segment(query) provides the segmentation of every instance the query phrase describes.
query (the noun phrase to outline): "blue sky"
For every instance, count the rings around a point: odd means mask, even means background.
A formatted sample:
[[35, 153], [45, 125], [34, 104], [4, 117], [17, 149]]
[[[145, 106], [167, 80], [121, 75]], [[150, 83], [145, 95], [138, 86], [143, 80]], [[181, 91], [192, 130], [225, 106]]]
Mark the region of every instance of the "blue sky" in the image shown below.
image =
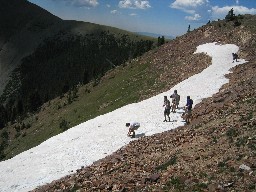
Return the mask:
[[197, 28], [205, 24], [210, 20], [223, 19], [231, 8], [233, 8], [236, 15], [241, 14], [256, 14], [256, 0], [28, 0], [31, 2], [47, 10], [53, 14], [65, 20], [76, 20], [89, 22], [111, 26], [134, 32], [148, 32], [166, 35], [178, 36], [186, 33], [189, 24], [192, 29]]

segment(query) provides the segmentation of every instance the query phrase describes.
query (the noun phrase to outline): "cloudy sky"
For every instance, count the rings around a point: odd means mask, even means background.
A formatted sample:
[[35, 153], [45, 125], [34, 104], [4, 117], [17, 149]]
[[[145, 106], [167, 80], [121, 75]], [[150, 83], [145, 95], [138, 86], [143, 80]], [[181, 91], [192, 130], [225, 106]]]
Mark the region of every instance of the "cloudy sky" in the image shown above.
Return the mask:
[[190, 24], [192, 29], [199, 27], [205, 24], [210, 20], [223, 19], [231, 8], [233, 8], [236, 15], [241, 14], [256, 14], [256, 0], [28, 0], [31, 2], [38, 5], [59, 17], [66, 20], [75, 20], [84, 21], [116, 27], [135, 32], [148, 32], [166, 35], [171, 35], [175, 36], [184, 34], [187, 30]]

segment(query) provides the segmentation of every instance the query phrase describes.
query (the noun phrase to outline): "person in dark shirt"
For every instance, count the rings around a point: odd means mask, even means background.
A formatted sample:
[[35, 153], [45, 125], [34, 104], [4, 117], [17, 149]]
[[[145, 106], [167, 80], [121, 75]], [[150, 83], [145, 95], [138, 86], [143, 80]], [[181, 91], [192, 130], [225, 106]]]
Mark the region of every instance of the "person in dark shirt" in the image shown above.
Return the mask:
[[193, 105], [193, 100], [189, 97], [191, 96], [187, 96], [187, 100], [186, 107], [188, 110], [191, 110]]
[[171, 110], [170, 102], [167, 98], [167, 96], [164, 96], [164, 102], [163, 107], [165, 107], [164, 112], [164, 116], [165, 118], [164, 122], [167, 122], [166, 115], [168, 117], [169, 123], [170, 121], [170, 115], [169, 117], [170, 113], [170, 108]]
[[187, 102], [185, 108], [185, 114], [184, 112], [183, 117], [186, 123], [189, 124], [191, 120], [192, 114], [193, 100], [189, 97], [191, 96], [187, 96]]

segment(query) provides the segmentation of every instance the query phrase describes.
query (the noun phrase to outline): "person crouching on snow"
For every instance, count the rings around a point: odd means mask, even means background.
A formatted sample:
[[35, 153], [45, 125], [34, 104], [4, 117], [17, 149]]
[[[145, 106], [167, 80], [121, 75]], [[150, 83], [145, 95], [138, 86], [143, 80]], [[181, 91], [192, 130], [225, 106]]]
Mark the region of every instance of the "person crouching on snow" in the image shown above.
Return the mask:
[[126, 127], [129, 127], [129, 130], [127, 136], [131, 136], [129, 137], [135, 138], [135, 130], [136, 130], [140, 127], [140, 123], [136, 122], [132, 122], [130, 123], [126, 123]]

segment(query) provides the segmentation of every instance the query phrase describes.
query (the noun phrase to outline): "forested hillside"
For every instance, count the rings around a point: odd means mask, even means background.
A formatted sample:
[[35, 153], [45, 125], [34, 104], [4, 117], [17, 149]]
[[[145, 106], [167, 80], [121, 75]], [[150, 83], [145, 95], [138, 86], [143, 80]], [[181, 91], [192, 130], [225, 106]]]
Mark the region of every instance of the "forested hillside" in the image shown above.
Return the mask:
[[[28, 111], [32, 112], [37, 110], [42, 104], [73, 89], [78, 84], [84, 84], [89, 83], [92, 79], [97, 85], [97, 81], [109, 70], [127, 61], [139, 56], [148, 51], [153, 47], [153, 41], [145, 40], [135, 41], [131, 40], [129, 36], [125, 34], [118, 34], [116, 35], [107, 31], [102, 31], [102, 32], [78, 36], [62, 32], [53, 37], [46, 40], [39, 46], [33, 54], [23, 59], [21, 65], [13, 74], [13, 79], [10, 83], [14, 84], [13, 86], [9, 85], [5, 91], [1, 98], [2, 102], [8, 101], [6, 106], [7, 115], [8, 119], [3, 119], [5, 122], [16, 119], [17, 115], [22, 115]], [[16, 86], [15, 93], [8, 90], [9, 86], [12, 88]]]
[[31, 54], [42, 41], [46, 38], [57, 33], [60, 30], [65, 28], [61, 19], [53, 15], [47, 11], [31, 3], [26, 0], [12, 0], [10, 1], [0, 0], [0, 28], [1, 26], [0, 35], [0, 95], [2, 94], [5, 87], [9, 79], [11, 73], [20, 63], [22, 58]]
[[13, 36], [17, 34], [22, 30], [28, 27], [31, 31], [39, 31], [47, 28], [57, 22], [61, 22], [61, 19], [53, 15], [47, 11], [25, 0], [14, 0], [8, 1], [4, 0], [0, 0], [1, 5], [0, 10], [0, 24], [1, 28], [0, 35], [0, 47], [6, 42], [10, 40]]
[[[0, 33], [3, 49], [0, 53], [1, 75], [1, 87], [0, 94], [3, 91], [0, 98], [0, 128], [4, 128], [7, 122], [14, 122], [17, 118], [22, 119], [26, 116], [28, 112], [35, 112], [44, 103], [55, 97], [61, 96], [66, 92], [74, 90], [77, 85], [82, 85], [94, 80], [95, 86], [99, 80], [107, 71], [132, 59], [152, 49], [155, 39], [138, 35], [119, 29], [90, 23], [73, 21], [65, 21], [58, 18], [46, 11], [24, 0], [17, 2], [3, 2], [2, 7], [1, 18], [0, 23], [5, 29]], [[10, 74], [9, 82], [6, 85], [6, 78]], [[8, 46], [17, 44], [14, 50]], [[9, 18], [7, 16], [9, 9], [11, 13]]]

